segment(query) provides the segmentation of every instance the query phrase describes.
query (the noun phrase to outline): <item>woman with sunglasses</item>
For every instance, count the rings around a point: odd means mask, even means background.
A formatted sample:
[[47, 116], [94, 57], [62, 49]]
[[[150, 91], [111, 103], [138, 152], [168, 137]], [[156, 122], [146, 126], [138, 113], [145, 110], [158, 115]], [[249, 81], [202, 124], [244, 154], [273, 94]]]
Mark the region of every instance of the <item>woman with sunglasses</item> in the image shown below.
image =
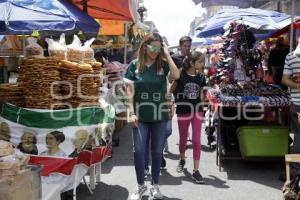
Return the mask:
[[127, 91], [129, 99], [129, 121], [133, 129], [133, 142], [134, 162], [137, 181], [137, 188], [135, 189], [130, 197], [131, 200], [140, 200], [147, 187], [144, 182], [145, 147], [147, 135], [150, 134], [152, 162], [151, 171], [152, 178], [151, 182], [150, 195], [152, 199], [162, 199], [163, 197], [158, 187], [160, 170], [162, 153], [164, 146], [166, 124], [168, 120], [168, 108], [166, 96], [167, 90], [167, 76], [175, 80], [179, 78], [179, 72], [170, 55], [167, 48], [163, 43], [161, 36], [157, 33], [152, 33], [144, 37], [138, 50], [138, 54], [137, 59], [131, 62], [126, 73], [125, 78], [130, 84], [128, 84]]

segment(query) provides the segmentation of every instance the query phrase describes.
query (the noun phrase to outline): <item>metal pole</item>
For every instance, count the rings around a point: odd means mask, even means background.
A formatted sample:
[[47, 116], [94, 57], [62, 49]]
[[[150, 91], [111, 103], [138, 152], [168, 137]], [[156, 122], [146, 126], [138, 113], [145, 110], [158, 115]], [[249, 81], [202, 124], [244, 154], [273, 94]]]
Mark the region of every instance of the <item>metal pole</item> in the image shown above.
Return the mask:
[[291, 53], [293, 49], [294, 37], [294, 21], [295, 5], [295, 0], [292, 0], [292, 9], [291, 7], [292, 11], [291, 14], [292, 14], [291, 18], [291, 22], [290, 35], [290, 51]]
[[125, 22], [125, 33], [124, 48], [124, 64], [127, 64], [127, 48], [128, 34], [128, 26], [129, 26], [128, 22]]
[[84, 0], [82, 4], [83, 6], [83, 11], [86, 13], [88, 13], [88, 5], [87, 0]]

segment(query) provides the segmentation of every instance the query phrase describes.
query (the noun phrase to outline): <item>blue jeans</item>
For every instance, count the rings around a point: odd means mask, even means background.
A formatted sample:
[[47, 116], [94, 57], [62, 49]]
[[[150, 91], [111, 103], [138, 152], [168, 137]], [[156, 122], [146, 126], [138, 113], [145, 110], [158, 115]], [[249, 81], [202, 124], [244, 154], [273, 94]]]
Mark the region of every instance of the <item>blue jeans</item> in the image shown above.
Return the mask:
[[[150, 132], [148, 132], [147, 135], [146, 142], [145, 159], [145, 169], [149, 170], [149, 152], [150, 136]], [[168, 137], [172, 134], [172, 120], [170, 120], [166, 122], [165, 135], [164, 148]]]
[[158, 184], [159, 180], [161, 160], [162, 152], [164, 147], [165, 137], [165, 132], [166, 122], [138, 122], [138, 127], [133, 129], [133, 143], [134, 161], [137, 181], [140, 185], [144, 184], [144, 174], [145, 160], [146, 144], [147, 136], [150, 135], [151, 147], [152, 162], [151, 169], [152, 180], [152, 184]]

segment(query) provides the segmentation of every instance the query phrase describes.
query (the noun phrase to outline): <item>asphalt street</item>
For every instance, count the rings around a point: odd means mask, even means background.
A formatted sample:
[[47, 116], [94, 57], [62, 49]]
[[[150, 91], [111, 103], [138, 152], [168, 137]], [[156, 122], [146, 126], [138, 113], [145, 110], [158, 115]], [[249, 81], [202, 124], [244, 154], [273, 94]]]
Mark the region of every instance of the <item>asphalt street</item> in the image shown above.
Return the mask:
[[[202, 132], [202, 149], [200, 167], [200, 172], [203, 176], [205, 181], [205, 185], [195, 184], [191, 177], [193, 163], [192, 162], [192, 150], [190, 141], [186, 154], [186, 170], [182, 173], [177, 173], [176, 168], [178, 161], [178, 132], [176, 118], [173, 119], [173, 132], [168, 141], [169, 147], [169, 151], [164, 153], [168, 164], [166, 169], [161, 170], [160, 189], [166, 199], [173, 200], [282, 200], [281, 188], [284, 182], [279, 181], [278, 177], [280, 173], [284, 172], [284, 162], [280, 161], [267, 161], [263, 160], [257, 161], [233, 160], [227, 160], [223, 162], [223, 167], [221, 173], [216, 163], [216, 152], [208, 148], [206, 139], [206, 135]], [[96, 188], [93, 195], [90, 195], [85, 185], [81, 184], [77, 190], [77, 200], [127, 200], [136, 183], [133, 161], [131, 134], [131, 129], [127, 126], [119, 133], [120, 143], [118, 147], [114, 147], [113, 157], [105, 161], [102, 166], [102, 171], [101, 182], [97, 184]], [[143, 200], [149, 199], [149, 190], [144, 194]], [[151, 184], [147, 181], [148, 186]]]

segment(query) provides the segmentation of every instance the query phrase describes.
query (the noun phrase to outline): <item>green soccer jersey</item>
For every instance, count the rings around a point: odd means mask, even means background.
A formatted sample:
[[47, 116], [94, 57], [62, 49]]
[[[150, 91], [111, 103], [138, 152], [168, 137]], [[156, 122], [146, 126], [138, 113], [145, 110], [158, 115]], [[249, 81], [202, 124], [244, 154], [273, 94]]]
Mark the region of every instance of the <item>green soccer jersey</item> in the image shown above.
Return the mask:
[[167, 83], [166, 78], [169, 71], [169, 67], [167, 62], [163, 62], [163, 67], [158, 73], [155, 63], [147, 67], [143, 73], [138, 72], [137, 67], [137, 60], [133, 60], [130, 64], [125, 75], [125, 78], [134, 82], [134, 109], [139, 121], [143, 122], [168, 121], [168, 110], [166, 97], [167, 91]]

